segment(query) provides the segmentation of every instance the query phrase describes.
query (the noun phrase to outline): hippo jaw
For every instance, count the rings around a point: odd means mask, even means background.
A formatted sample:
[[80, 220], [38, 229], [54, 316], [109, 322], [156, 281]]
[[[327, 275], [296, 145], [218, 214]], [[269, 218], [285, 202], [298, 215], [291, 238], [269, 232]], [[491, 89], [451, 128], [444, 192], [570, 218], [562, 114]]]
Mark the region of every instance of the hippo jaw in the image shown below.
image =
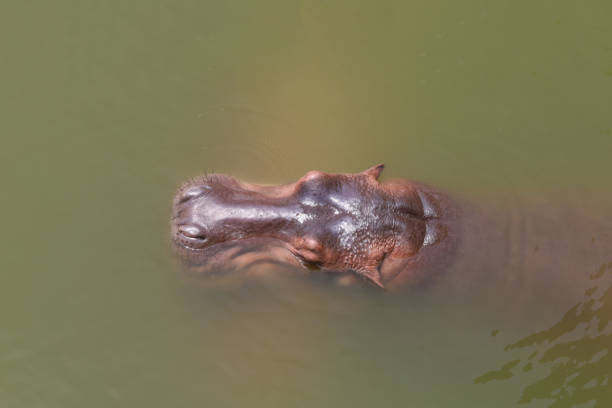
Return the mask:
[[398, 273], [385, 270], [383, 261], [412, 258], [424, 246], [436, 244], [443, 236], [438, 222], [440, 210], [436, 199], [413, 183], [402, 180], [380, 183], [377, 179], [385, 166], [377, 165], [360, 173], [350, 174], [331, 174], [313, 170], [294, 183], [278, 186], [262, 186], [241, 182], [227, 175], [209, 175], [195, 179], [180, 188], [174, 199], [171, 226], [172, 240], [185, 261], [203, 272], [220, 268], [241, 268], [256, 262], [277, 262], [336, 272], [352, 271], [380, 288]]

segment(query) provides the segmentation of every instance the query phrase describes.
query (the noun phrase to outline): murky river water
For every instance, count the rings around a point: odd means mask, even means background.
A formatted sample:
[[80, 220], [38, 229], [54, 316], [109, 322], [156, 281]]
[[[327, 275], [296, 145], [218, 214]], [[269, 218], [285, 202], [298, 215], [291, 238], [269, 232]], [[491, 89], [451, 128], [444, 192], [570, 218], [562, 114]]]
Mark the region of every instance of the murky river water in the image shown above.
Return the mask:
[[[528, 406], [611, 406], [612, 225], [612, 2], [515, 2], [511, 1], [337, 2], [315, 5], [304, 2], [107, 2], [59, 1], [36, 5], [22, 1], [3, 5], [0, 20], [0, 71], [3, 81], [0, 104], [3, 227], [0, 285], [0, 406], [5, 407], [209, 406], [214, 407], [328, 406], [511, 407], [523, 401]], [[455, 266], [441, 285], [397, 296], [360, 288], [336, 288], [318, 280], [283, 278], [223, 290], [203, 287], [185, 278], [169, 247], [169, 204], [177, 184], [204, 171], [224, 172], [253, 182], [289, 183], [310, 169], [341, 172], [358, 171], [382, 161], [387, 165], [386, 176], [417, 179], [480, 203], [497, 194], [511, 194], [519, 203], [536, 197], [563, 197], [558, 206], [576, 206], [579, 216], [566, 218], [559, 207], [542, 213], [547, 225], [569, 230], [578, 221], [576, 243], [534, 265], [522, 258], [501, 260], [492, 275], [510, 274], [506, 286], [489, 286], [471, 271]], [[540, 217], [506, 203], [508, 227]], [[541, 245], [555, 241], [559, 228], [538, 230]], [[507, 233], [511, 247], [522, 235]], [[523, 279], [544, 270], [543, 279]]]

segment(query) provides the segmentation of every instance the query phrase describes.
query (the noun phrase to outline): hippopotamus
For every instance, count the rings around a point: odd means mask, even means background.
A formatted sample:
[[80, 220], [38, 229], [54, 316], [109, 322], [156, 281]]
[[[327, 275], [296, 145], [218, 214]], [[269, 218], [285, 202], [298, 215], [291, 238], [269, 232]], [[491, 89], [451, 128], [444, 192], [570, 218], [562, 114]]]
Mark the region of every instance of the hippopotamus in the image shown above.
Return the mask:
[[[611, 255], [612, 227], [608, 204], [585, 193], [553, 195], [533, 194], [529, 202], [502, 195], [493, 206], [485, 197], [469, 200], [422, 183], [405, 179], [378, 180], [384, 167], [381, 163], [358, 173], [335, 174], [311, 170], [294, 183], [275, 186], [251, 184], [223, 174], [211, 174], [195, 178], [179, 188], [172, 203], [171, 239], [181, 257], [198, 276], [228, 276], [230, 271], [247, 271], [262, 263], [288, 265], [289, 269], [328, 277], [340, 284], [363, 283], [377, 288], [392, 289], [421, 286], [442, 280], [452, 287], [478, 286], [498, 297], [506, 296], [514, 301], [531, 293], [535, 297], [551, 291], [560, 294], [573, 286], [579, 272]], [[566, 205], [573, 196], [576, 202]]]
[[358, 173], [334, 174], [311, 170], [294, 183], [276, 186], [263, 186], [244, 182], [227, 175], [211, 174], [196, 178], [180, 187], [173, 200], [171, 228], [172, 240], [185, 261], [194, 269], [201, 273], [244, 268], [259, 262], [275, 262], [288, 264], [342, 278], [342, 282], [361, 280], [379, 288], [385, 288], [421, 280], [428, 270], [448, 257], [457, 239], [457, 209], [446, 195], [422, 183], [401, 179], [380, 182], [379, 177], [385, 165], [380, 164]]

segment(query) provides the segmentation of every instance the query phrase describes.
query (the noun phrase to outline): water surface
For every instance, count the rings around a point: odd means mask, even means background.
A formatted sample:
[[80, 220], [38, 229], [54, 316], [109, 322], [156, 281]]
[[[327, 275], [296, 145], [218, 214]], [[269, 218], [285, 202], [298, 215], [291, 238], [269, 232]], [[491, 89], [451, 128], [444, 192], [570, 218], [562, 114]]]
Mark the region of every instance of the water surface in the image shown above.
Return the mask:
[[[339, 1], [323, 5], [278, 1], [236, 4], [232, 2], [57, 2], [36, 5], [23, 2], [4, 4], [0, 19], [2, 172], [4, 228], [0, 266], [0, 403], [3, 407], [162, 406], [335, 406], [510, 407], [522, 400], [529, 406], [608, 406], [611, 402], [609, 345], [611, 254], [600, 251], [608, 239], [612, 137], [612, 4], [603, 1], [518, 3], [509, 1], [359, 2]], [[503, 297], [479, 281], [447, 287], [389, 296], [361, 288], [334, 288], [318, 280], [284, 278], [273, 282], [253, 282], [227, 291], [203, 288], [186, 279], [172, 254], [168, 239], [170, 200], [178, 183], [206, 171], [224, 172], [251, 181], [274, 183], [293, 181], [308, 170], [358, 171], [382, 161], [387, 165], [386, 176], [417, 179], [481, 203], [494, 194], [510, 194], [519, 204], [535, 197], [566, 196], [563, 205], [586, 205], [597, 251], [588, 252], [591, 242], [579, 241], [580, 255], [564, 251], [576, 271], [551, 286], [577, 289], [558, 296], [509, 279]], [[513, 258], [515, 276], [531, 276], [530, 263]], [[565, 219], [555, 209], [551, 224], [570, 227], [577, 218]], [[533, 216], [515, 208], [515, 223]], [[505, 260], [493, 272], [511, 270]], [[554, 230], [541, 238], [554, 240]]]

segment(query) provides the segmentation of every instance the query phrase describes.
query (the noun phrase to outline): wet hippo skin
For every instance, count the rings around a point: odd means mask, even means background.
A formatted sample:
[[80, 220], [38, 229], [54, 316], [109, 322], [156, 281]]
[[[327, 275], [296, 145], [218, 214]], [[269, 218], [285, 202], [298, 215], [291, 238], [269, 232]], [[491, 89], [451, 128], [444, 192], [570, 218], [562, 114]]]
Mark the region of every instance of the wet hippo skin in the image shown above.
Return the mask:
[[314, 273], [320, 272], [349, 281], [356, 278], [379, 287], [388, 288], [420, 281], [440, 265], [449, 255], [456, 239], [456, 208], [445, 195], [423, 184], [401, 179], [379, 182], [378, 178], [384, 167], [381, 163], [360, 173], [334, 174], [311, 170], [295, 183], [278, 186], [260, 186], [239, 181], [227, 175], [213, 174], [194, 179], [181, 187], [174, 198], [171, 225], [172, 239], [181, 257], [195, 270], [203, 274], [224, 270], [245, 268], [259, 262], [274, 262], [299, 266]]

